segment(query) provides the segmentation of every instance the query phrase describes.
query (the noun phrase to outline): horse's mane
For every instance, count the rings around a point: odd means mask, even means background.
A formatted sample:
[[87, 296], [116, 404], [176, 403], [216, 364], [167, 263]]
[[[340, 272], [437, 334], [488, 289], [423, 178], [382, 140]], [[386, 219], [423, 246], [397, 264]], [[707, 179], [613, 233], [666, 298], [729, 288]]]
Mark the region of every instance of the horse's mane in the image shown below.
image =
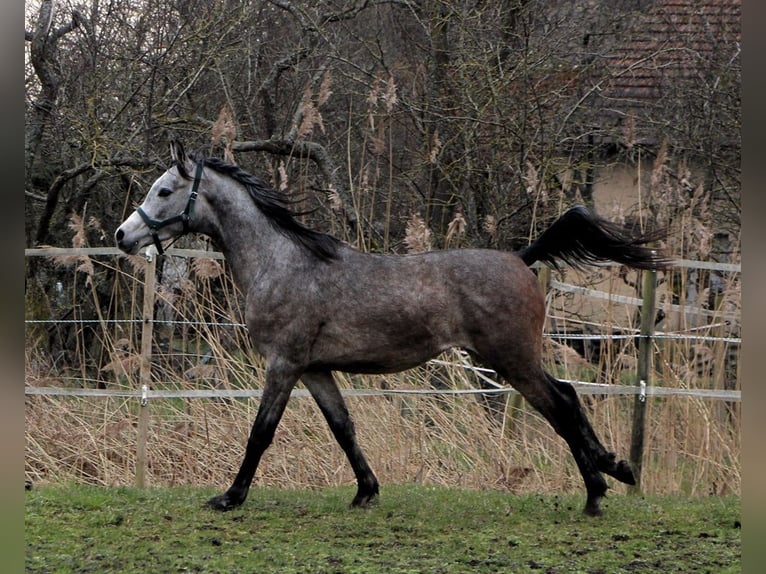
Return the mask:
[[[276, 229], [308, 251], [323, 261], [328, 261], [336, 258], [340, 241], [334, 237], [308, 228], [296, 219], [297, 214], [290, 209], [291, 200], [282, 193], [268, 185], [265, 181], [235, 165], [215, 157], [191, 158], [196, 161], [202, 161], [204, 166], [233, 179], [245, 187], [254, 203]], [[184, 166], [179, 165], [179, 174], [187, 179], [191, 179], [190, 175]]]

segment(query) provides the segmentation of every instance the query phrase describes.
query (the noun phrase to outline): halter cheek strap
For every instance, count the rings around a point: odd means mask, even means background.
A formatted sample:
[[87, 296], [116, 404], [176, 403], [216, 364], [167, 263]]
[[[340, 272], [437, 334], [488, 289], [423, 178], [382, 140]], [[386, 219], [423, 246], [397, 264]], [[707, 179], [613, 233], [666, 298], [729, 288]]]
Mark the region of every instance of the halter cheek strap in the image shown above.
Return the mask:
[[136, 210], [137, 212], [147, 226], [151, 231], [151, 236], [159, 254], [164, 254], [164, 249], [159, 238], [158, 231], [162, 228], [180, 222], [183, 224], [183, 228], [182, 235], [189, 232], [189, 225], [194, 213], [194, 209], [198, 193], [198, 189], [201, 179], [204, 167], [201, 161], [196, 164], [195, 176], [191, 192], [183, 212], [167, 219], [161, 220], [152, 219], [140, 206]]

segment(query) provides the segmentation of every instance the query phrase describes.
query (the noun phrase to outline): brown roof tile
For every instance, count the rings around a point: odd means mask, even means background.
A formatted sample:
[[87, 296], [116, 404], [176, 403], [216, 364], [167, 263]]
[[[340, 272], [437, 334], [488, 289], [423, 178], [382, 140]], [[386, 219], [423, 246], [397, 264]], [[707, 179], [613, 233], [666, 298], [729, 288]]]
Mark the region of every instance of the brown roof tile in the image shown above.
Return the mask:
[[656, 103], [667, 91], [677, 88], [680, 83], [697, 78], [713, 59], [724, 57], [729, 58], [738, 53], [741, 36], [741, 0], [657, 0], [639, 15], [606, 59], [610, 79], [601, 95], [615, 107], [626, 113]]

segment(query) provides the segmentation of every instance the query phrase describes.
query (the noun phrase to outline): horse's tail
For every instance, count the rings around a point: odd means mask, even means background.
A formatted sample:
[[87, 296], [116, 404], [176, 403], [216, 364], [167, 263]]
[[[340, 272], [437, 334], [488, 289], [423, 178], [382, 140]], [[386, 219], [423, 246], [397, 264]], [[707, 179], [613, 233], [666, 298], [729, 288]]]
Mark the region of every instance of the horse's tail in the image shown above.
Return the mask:
[[624, 227], [599, 217], [584, 206], [578, 205], [568, 210], [547, 229], [531, 244], [517, 253], [528, 266], [539, 260], [557, 268], [562, 261], [576, 267], [608, 261], [613, 261], [630, 267], [642, 269], [660, 269], [669, 267], [671, 262], [659, 250], [644, 246], [645, 244], [661, 239], [666, 235], [663, 231], [634, 236]]

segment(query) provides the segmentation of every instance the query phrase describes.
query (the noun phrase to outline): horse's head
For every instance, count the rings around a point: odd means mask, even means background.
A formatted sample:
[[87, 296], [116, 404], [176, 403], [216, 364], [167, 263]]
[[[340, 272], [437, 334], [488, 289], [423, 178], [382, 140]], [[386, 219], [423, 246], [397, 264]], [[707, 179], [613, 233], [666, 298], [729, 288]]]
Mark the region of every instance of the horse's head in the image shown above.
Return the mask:
[[172, 167], [157, 179], [151, 187], [144, 201], [119, 227], [115, 233], [115, 238], [119, 248], [129, 254], [135, 254], [142, 247], [154, 242], [159, 252], [163, 252], [162, 241], [173, 239], [189, 231], [197, 198], [197, 191], [202, 175], [202, 162], [195, 162], [188, 158], [180, 142], [172, 141], [171, 148]]

